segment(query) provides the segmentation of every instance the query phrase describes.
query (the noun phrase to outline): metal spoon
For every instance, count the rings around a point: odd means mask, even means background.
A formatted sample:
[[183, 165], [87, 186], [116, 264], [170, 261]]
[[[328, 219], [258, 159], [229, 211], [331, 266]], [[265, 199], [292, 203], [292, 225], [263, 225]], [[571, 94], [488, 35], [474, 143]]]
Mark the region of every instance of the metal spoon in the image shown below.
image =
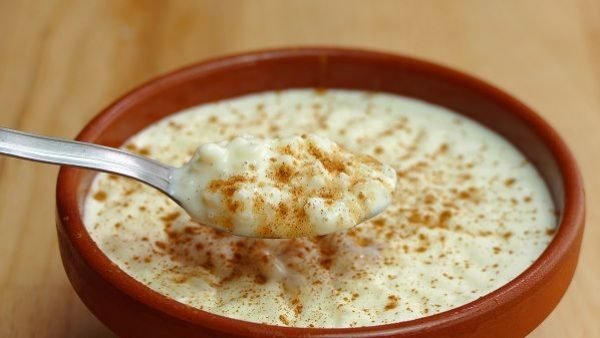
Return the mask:
[[144, 157], [117, 149], [94, 144], [63, 139], [36, 135], [0, 127], [0, 153], [9, 156], [46, 163], [72, 166], [96, 170], [115, 174], [132, 178], [156, 188], [167, 195], [177, 203], [182, 204], [169, 192], [169, 184], [174, 168]]
[[[215, 210], [206, 210], [195, 195], [205, 186], [197, 186], [197, 173], [215, 173], [212, 164], [203, 164], [206, 160], [196, 159], [179, 168], [171, 167], [153, 160], [117, 149], [81, 142], [35, 135], [0, 127], [0, 154], [41, 162], [79, 167], [111, 173], [132, 178], [155, 188], [162, 192], [178, 204], [194, 219], [205, 225], [243, 236], [275, 238], [282, 238], [325, 234], [354, 226], [379, 213], [389, 204], [395, 183], [396, 174], [390, 166], [387, 171], [380, 171], [381, 177], [371, 178], [371, 171], [364, 176], [372, 181], [384, 184], [389, 195], [387, 200], [375, 197], [362, 217], [352, 214], [348, 208], [347, 217], [338, 219], [352, 221], [338, 223], [335, 218], [332, 224], [327, 217], [317, 217], [315, 222], [308, 216], [312, 224], [308, 227], [304, 226], [299, 232], [297, 224], [280, 223], [276, 221], [269, 223], [273, 226], [264, 231], [256, 223], [257, 219], [248, 220], [248, 224], [238, 224], [226, 227], [208, 223], [213, 219], [206, 215], [212, 215]], [[332, 142], [317, 138], [317, 136], [295, 136], [298, 141], [315, 138], [315, 142]], [[318, 202], [310, 209], [322, 216], [325, 209], [318, 209]], [[250, 142], [244, 136], [232, 141], [232, 145], [237, 140], [239, 144]], [[372, 158], [367, 165], [361, 166], [358, 161], [355, 168], [372, 168]], [[318, 166], [320, 159], [313, 162], [302, 164], [301, 168], [312, 165]], [[273, 158], [261, 156], [260, 161], [270, 162]], [[385, 185], [383, 179], [389, 181], [393, 177], [393, 181]], [[193, 169], [194, 164], [203, 169]], [[372, 192], [374, 197], [380, 194]], [[381, 170], [385, 169], [382, 163]]]

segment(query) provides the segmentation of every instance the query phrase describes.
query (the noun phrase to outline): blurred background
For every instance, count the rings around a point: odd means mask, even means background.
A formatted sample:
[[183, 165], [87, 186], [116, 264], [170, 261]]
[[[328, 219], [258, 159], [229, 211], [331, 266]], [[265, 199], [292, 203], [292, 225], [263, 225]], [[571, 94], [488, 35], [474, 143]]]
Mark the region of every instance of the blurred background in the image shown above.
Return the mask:
[[[156, 1], [110, 0], [71, 1], [67, 0], [0, 0], [0, 125], [42, 134], [73, 138], [90, 118], [127, 90], [159, 74], [203, 59], [226, 54], [272, 47], [308, 45], [329, 45], [368, 48], [415, 56], [462, 70], [499, 86], [532, 107], [557, 128], [575, 153], [585, 177], [589, 210], [583, 252], [577, 274], [567, 294], [558, 307], [530, 337], [600, 337], [600, 293], [596, 289], [600, 276], [600, 230], [596, 226], [600, 221], [600, 176], [600, 0], [519, 1], [433, 0], [429, 1], [273, 0]], [[54, 190], [57, 168], [0, 157], [0, 337], [112, 337], [111, 333], [89, 313], [72, 291], [60, 262], [54, 225]]]

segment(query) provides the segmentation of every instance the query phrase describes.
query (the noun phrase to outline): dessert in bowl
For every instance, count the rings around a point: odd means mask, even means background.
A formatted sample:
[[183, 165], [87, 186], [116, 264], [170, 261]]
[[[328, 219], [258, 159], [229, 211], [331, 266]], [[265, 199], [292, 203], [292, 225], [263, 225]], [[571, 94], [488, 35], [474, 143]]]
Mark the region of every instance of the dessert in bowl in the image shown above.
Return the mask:
[[78, 138], [113, 146], [122, 146], [174, 165], [184, 163], [198, 144], [230, 139], [236, 135], [279, 136], [307, 132], [323, 135], [358, 153], [370, 155], [396, 169], [398, 181], [392, 205], [381, 215], [350, 230], [322, 237], [287, 240], [255, 240], [230, 236], [190, 222], [174, 205], [133, 181], [66, 168], [61, 170], [57, 189], [59, 237], [64, 264], [72, 284], [86, 305], [116, 333], [127, 336], [424, 336], [524, 336], [550, 312], [565, 291], [575, 268], [583, 226], [583, 193], [577, 168], [569, 152], [554, 131], [530, 110], [507, 95], [473, 78], [438, 66], [403, 57], [363, 51], [315, 48], [260, 52], [206, 62], [158, 78], [124, 96], [90, 123]]
[[[253, 139], [237, 138], [236, 133], [278, 137], [309, 130], [338, 142], [347, 149], [368, 155], [393, 167], [388, 175], [398, 180], [392, 202], [383, 213], [357, 227], [323, 236], [306, 236], [290, 240], [260, 240], [227, 235], [191, 221], [182, 210], [159, 192], [133, 181], [102, 173], [95, 178], [84, 207], [85, 227], [103, 252], [128, 274], [158, 292], [193, 307], [232, 318], [276, 325], [307, 327], [350, 327], [388, 324], [442, 312], [472, 301], [512, 280], [536, 259], [552, 238], [557, 220], [549, 192], [533, 166], [508, 142], [470, 120], [432, 104], [391, 94], [343, 90], [290, 89], [247, 95], [185, 110], [151, 125], [128, 140], [124, 148], [137, 149], [175, 167], [186, 161], [198, 143], [215, 148], [214, 140], [234, 138], [230, 143], [249, 145]], [[336, 202], [334, 189], [317, 190], [315, 202], [293, 206], [282, 197], [294, 178], [308, 177], [301, 185], [315, 185], [329, 176], [349, 179], [329, 183], [354, 197], [362, 192], [364, 201], [375, 200], [370, 185], [349, 172], [359, 164], [350, 164], [315, 147], [313, 152], [324, 153], [301, 166], [267, 151], [272, 161], [254, 161], [262, 156], [246, 156], [252, 152], [245, 149], [230, 155], [224, 148], [213, 149], [207, 165], [195, 175], [211, 174], [212, 167], [221, 168], [233, 158], [247, 168], [217, 182], [213, 189], [201, 188], [199, 198], [214, 206], [206, 210], [222, 218], [225, 210], [235, 222], [254, 223], [247, 213], [274, 214], [278, 224], [292, 223], [306, 229], [302, 216], [334, 220], [344, 209]], [[259, 186], [261, 162], [267, 162], [280, 184]], [[322, 173], [304, 176], [303, 171], [326, 160]], [[313, 205], [328, 206], [315, 213]], [[293, 198], [302, 201], [301, 188]], [[198, 189], [193, 182], [188, 189]]]

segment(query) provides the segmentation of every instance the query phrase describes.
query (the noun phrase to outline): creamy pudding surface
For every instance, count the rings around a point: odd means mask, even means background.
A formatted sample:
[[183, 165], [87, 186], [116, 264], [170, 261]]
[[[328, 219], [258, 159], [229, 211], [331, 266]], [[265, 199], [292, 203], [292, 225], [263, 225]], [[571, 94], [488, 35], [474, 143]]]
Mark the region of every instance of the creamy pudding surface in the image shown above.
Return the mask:
[[257, 239], [234, 236], [193, 222], [183, 210], [162, 193], [135, 181], [101, 173], [95, 178], [86, 202], [84, 220], [91, 237], [112, 261], [132, 277], [156, 291], [185, 304], [226, 317], [268, 324], [302, 327], [350, 327], [388, 324], [427, 316], [460, 306], [491, 292], [513, 279], [535, 261], [551, 240], [557, 225], [556, 213], [547, 188], [535, 169], [516, 149], [501, 137], [478, 124], [444, 108], [401, 96], [360, 91], [299, 89], [255, 94], [191, 108], [151, 125], [130, 139], [124, 148], [174, 166], [181, 166], [192, 158], [198, 145], [230, 140], [240, 135], [253, 135], [257, 137], [283, 137], [311, 133], [331, 140], [356, 154], [369, 155], [396, 170], [397, 181], [391, 204], [378, 216], [353, 228], [324, 236], [287, 239]]

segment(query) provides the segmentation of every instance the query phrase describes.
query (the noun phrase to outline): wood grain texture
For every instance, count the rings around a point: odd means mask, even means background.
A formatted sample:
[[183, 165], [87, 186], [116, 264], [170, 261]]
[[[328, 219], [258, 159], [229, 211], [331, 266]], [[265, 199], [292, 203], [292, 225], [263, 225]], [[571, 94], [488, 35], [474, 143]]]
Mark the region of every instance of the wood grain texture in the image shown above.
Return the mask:
[[[567, 294], [558, 307], [530, 337], [600, 337], [600, 295], [596, 285], [600, 275], [600, 229], [596, 226], [600, 221], [600, 142], [600, 5], [597, 0], [519, 1], [410, 1], [292, 0], [138, 1], [0, 0], [0, 125], [54, 136], [73, 137], [92, 116], [126, 90], [158, 74], [208, 57], [259, 48], [311, 44], [365, 47], [417, 56], [472, 73], [508, 91], [534, 108], [557, 128], [574, 151], [584, 174], [589, 210], [583, 251], [577, 274]], [[0, 157], [0, 337], [112, 337], [111, 333], [89, 313], [72, 291], [61, 266], [54, 227], [54, 188], [57, 168]]]

